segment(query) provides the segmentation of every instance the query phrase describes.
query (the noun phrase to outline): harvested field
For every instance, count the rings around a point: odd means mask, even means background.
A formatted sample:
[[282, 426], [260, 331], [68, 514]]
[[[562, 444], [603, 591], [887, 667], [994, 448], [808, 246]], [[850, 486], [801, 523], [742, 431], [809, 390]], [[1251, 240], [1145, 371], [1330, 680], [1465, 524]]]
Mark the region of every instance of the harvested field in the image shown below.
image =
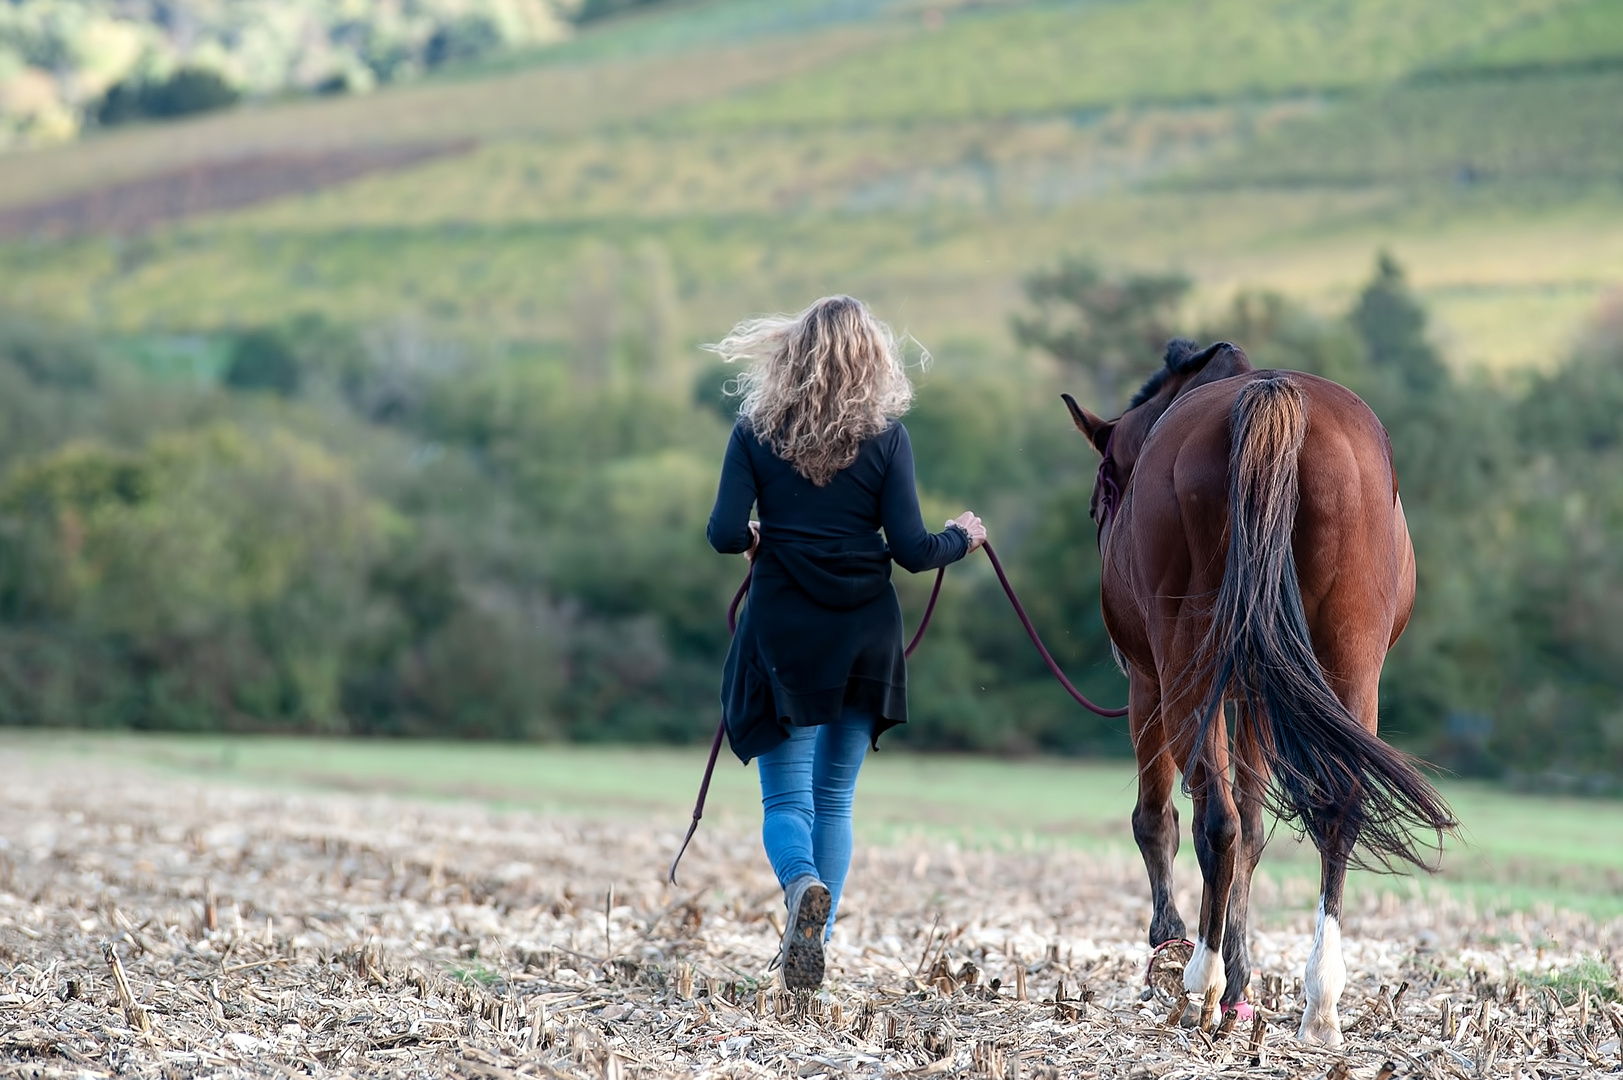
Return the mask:
[[165, 222], [205, 213], [235, 209], [270, 200], [316, 191], [376, 172], [403, 169], [438, 157], [469, 152], [476, 144], [471, 139], [436, 143], [356, 148], [315, 153], [256, 156], [198, 164], [55, 199], [0, 210], [0, 239], [137, 232]]
[[1575, 1077], [1620, 1069], [1615, 963], [1623, 927], [1559, 913], [1479, 917], [1436, 892], [1423, 902], [1369, 894], [1348, 912], [1344, 1051], [1306, 1050], [1291, 1039], [1298, 977], [1311, 939], [1311, 898], [1262, 881], [1254, 956], [1266, 1027], [1211, 1034], [1165, 1023], [1175, 1006], [1165, 995], [1144, 1002], [1146, 890], [1136, 862], [1059, 849], [1028, 853], [966, 852], [949, 847], [860, 847], [824, 993], [795, 1002], [773, 991], [768, 968], [782, 906], [754, 836], [741, 829], [705, 829], [685, 863], [682, 889], [660, 883], [682, 821], [587, 820], [380, 798], [254, 790], [0, 751], [9, 781], [0, 800], [0, 1076], [433, 1076], [502, 1077], [778, 1076], [1379, 1077]]

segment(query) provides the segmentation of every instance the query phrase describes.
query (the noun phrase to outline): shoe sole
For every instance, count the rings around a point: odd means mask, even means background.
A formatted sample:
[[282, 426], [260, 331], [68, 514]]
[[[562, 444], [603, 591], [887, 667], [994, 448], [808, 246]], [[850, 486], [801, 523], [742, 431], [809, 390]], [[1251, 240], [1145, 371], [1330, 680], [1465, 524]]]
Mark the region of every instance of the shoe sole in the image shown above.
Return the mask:
[[788, 945], [784, 962], [784, 980], [786, 988], [793, 991], [814, 990], [821, 985], [825, 972], [823, 941], [831, 906], [831, 895], [825, 886], [818, 884], [808, 888], [802, 897], [793, 921], [793, 937]]

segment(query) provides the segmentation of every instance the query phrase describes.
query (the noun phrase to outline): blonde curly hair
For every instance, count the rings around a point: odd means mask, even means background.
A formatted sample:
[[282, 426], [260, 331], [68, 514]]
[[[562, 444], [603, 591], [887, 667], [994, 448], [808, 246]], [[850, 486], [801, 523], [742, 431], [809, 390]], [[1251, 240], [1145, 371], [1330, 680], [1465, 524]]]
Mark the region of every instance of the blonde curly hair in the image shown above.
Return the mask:
[[895, 335], [859, 301], [846, 295], [825, 297], [796, 315], [775, 315], [744, 320], [720, 342], [703, 347], [729, 362], [748, 365], [725, 389], [729, 395], [742, 397], [739, 413], [760, 440], [819, 488], [855, 460], [862, 443], [883, 431], [910, 408], [914, 395]]

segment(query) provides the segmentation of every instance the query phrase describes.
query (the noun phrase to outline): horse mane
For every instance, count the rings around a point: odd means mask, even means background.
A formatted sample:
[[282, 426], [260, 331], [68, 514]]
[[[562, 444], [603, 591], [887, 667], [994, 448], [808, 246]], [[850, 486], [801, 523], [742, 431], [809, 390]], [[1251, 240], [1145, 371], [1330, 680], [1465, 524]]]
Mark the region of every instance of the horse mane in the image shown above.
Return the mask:
[[1170, 340], [1166, 347], [1163, 367], [1150, 377], [1130, 401], [1127, 411], [1140, 406], [1154, 397], [1171, 376], [1199, 371], [1221, 350], [1235, 348], [1229, 342], [1219, 341], [1201, 350], [1192, 339], [1178, 337]]

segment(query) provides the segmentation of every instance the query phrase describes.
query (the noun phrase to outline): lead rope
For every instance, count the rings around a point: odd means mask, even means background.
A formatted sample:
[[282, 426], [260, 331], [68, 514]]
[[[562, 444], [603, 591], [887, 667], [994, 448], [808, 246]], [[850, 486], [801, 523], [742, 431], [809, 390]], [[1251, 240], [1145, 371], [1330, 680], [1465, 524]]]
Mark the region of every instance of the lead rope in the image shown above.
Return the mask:
[[[1093, 703], [1071, 683], [1043, 643], [1012, 587], [999, 559], [989, 542], [983, 542], [982, 546], [990, 560], [998, 580], [1032, 642], [1052, 675], [1080, 705], [1103, 717], [1115, 718], [1127, 715], [1127, 707], [1108, 711]], [[668, 872], [668, 883], [677, 885], [676, 870], [696, 831], [702, 816], [709, 788], [725, 735], [724, 718], [718, 725], [712, 744], [688, 830]], [[940, 567], [937, 573], [926, 608], [915, 634], [904, 650], [904, 658], [909, 658], [921, 642], [930, 624], [944, 579], [945, 567]], [[748, 592], [752, 577], [753, 568], [746, 575], [729, 606], [727, 620], [730, 634], [736, 633], [737, 610]]]
[[1053, 676], [1072, 697], [1085, 708], [1102, 717], [1117, 718], [1128, 714], [1128, 707], [1110, 710], [1098, 706], [1079, 691], [1066, 676], [1045, 646], [1012, 587], [998, 558], [990, 543], [982, 543], [1007, 597], [1036, 649]]

